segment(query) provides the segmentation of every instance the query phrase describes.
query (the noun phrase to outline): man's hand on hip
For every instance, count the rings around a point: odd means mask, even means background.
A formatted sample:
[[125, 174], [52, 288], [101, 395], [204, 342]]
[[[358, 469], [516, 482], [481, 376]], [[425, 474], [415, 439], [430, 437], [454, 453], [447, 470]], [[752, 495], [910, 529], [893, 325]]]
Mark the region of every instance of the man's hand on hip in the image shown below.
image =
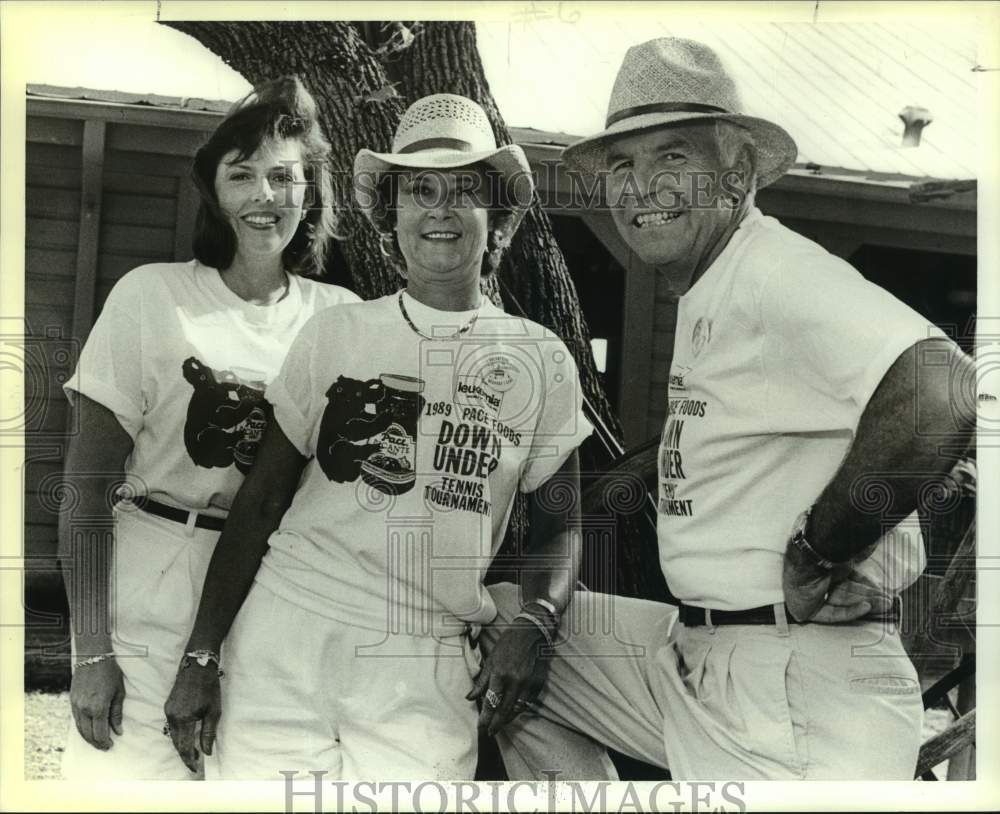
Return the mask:
[[809, 621], [819, 623], [841, 623], [855, 620], [870, 614], [887, 614], [892, 610], [893, 598], [889, 592], [858, 572], [851, 572], [849, 576], [830, 590], [828, 597], [823, 605]]
[[796, 620], [830, 624], [849, 622], [871, 614], [885, 614], [892, 610], [893, 596], [882, 587], [863, 575], [851, 569], [850, 563], [840, 564], [831, 571], [820, 567], [799, 549], [791, 546], [785, 552], [783, 571], [783, 587], [786, 609]]
[[828, 594], [835, 584], [843, 580], [848, 575], [849, 565], [839, 566], [831, 570], [823, 568], [798, 547], [790, 545], [786, 548], [783, 564], [782, 585], [786, 609], [796, 621], [812, 620], [824, 605]]

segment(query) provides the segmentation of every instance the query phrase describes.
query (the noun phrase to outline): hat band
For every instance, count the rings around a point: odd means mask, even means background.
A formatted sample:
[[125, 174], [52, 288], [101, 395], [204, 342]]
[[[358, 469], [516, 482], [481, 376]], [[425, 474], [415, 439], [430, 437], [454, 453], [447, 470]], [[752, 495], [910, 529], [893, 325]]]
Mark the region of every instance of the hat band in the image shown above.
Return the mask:
[[637, 106], [623, 109], [608, 116], [605, 124], [606, 128], [624, 119], [650, 113], [663, 112], [720, 113], [731, 113], [724, 108], [712, 105], [689, 103], [674, 103], [664, 102]]
[[450, 149], [463, 152], [473, 152], [473, 146], [470, 142], [458, 139], [441, 137], [443, 138], [432, 138], [415, 141], [401, 148], [398, 152], [401, 154], [406, 154], [431, 149]]

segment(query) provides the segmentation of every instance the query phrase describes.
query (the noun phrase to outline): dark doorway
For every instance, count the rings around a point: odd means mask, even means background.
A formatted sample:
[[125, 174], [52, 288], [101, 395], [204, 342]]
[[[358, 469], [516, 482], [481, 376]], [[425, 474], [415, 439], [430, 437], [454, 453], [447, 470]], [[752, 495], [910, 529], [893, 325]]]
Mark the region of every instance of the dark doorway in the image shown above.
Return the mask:
[[969, 354], [973, 349], [974, 325], [977, 299], [976, 256], [970, 256], [911, 250], [864, 244], [850, 257], [849, 262], [868, 279], [886, 289], [947, 333]]
[[620, 381], [622, 358], [622, 326], [624, 307], [625, 271], [579, 217], [549, 214], [556, 240], [563, 253], [576, 288], [583, 313], [592, 336], [595, 359], [606, 394], [616, 412], [620, 412]]

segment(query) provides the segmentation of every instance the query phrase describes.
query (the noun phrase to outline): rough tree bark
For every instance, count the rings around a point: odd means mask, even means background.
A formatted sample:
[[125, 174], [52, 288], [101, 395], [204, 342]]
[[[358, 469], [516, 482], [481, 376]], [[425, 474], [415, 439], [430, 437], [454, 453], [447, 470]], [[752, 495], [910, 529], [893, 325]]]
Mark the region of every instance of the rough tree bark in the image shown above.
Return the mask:
[[[252, 83], [295, 72], [315, 96], [333, 146], [332, 166], [336, 198], [341, 204], [341, 232], [348, 238], [341, 245], [354, 290], [366, 300], [396, 291], [401, 281], [381, 256], [374, 231], [355, 208], [351, 191], [351, 170], [355, 153], [362, 147], [387, 151], [402, 111], [412, 101], [430, 93], [449, 92], [472, 97], [484, 107], [500, 143], [511, 143], [511, 138], [489, 90], [477, 48], [473, 22], [406, 23], [402, 22], [170, 22], [166, 24], [195, 38]], [[602, 389], [590, 349], [590, 336], [568, 268], [555, 240], [550, 222], [536, 201], [520, 228], [501, 271], [504, 307], [549, 327], [566, 342], [578, 365], [583, 389], [597, 416], [617, 439], [621, 438], [620, 425]], [[609, 575], [606, 562], [596, 562], [584, 580], [628, 595], [663, 598], [663, 589], [654, 558], [641, 541], [649, 532], [634, 520], [619, 525], [614, 573]], [[511, 519], [511, 527], [499, 559], [519, 554], [527, 523], [523, 500], [518, 502]], [[583, 471], [606, 469], [611, 457], [593, 439], [583, 446]], [[499, 305], [501, 294], [495, 283], [486, 286], [486, 293]]]

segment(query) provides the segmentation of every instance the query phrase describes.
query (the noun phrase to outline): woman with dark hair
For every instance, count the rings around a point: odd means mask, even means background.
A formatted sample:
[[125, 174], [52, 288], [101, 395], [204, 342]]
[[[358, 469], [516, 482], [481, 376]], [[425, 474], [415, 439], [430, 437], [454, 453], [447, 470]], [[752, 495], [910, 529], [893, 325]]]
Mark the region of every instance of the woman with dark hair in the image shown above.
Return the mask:
[[[237, 103], [196, 155], [192, 175], [201, 197], [191, 262], [150, 264], [129, 272], [115, 285], [83, 349], [76, 372], [65, 386], [77, 417], [79, 432], [70, 438], [65, 465], [66, 486], [60, 522], [60, 548], [73, 626], [72, 728], [64, 760], [64, 776], [70, 779], [192, 779], [162, 733], [164, 703], [179, 658], [197, 661], [205, 657], [183, 650], [209, 560], [235, 493], [252, 464], [273, 411], [263, 394], [302, 325], [315, 313], [334, 304], [359, 301], [349, 290], [303, 278], [322, 272], [334, 223], [327, 161], [330, 147], [319, 127], [314, 100], [296, 78], [268, 82]], [[75, 521], [86, 517], [85, 533]]]
[[192, 178], [201, 196], [202, 204], [197, 215], [193, 246], [195, 256], [202, 265], [233, 275], [233, 259], [239, 254], [238, 222], [234, 223], [229, 204], [232, 198], [249, 179], [236, 169], [225, 179], [219, 179], [220, 165], [236, 167], [264, 149], [259, 159], [270, 155], [277, 161], [269, 168], [277, 182], [270, 185], [278, 207], [301, 207], [298, 222], [289, 219], [287, 228], [296, 227], [280, 253], [280, 262], [274, 275], [283, 270], [302, 275], [317, 275], [323, 272], [329, 238], [334, 236], [335, 220], [328, 162], [330, 147], [319, 126], [315, 102], [296, 77], [286, 77], [263, 86], [237, 104], [195, 156]]
[[[407, 282], [398, 294], [321, 313], [302, 330], [268, 392], [276, 414], [261, 447], [260, 463], [241, 487], [212, 562], [187, 648], [209, 653], [204, 667], [180, 668], [165, 709], [177, 751], [192, 770], [219, 736], [209, 775], [229, 779], [282, 779], [281, 770], [329, 772], [328, 779], [472, 778], [476, 769], [478, 724], [493, 732], [532, 703], [545, 681], [544, 647], [551, 645], [576, 578], [581, 553], [575, 495], [579, 485], [576, 448], [590, 434], [575, 364], [563, 341], [539, 324], [506, 314], [481, 293], [482, 275], [492, 273], [532, 199], [531, 170], [519, 146], [498, 146], [484, 110], [469, 98], [439, 93], [416, 101], [403, 115], [390, 154], [361, 150], [354, 164], [359, 207], [380, 233], [383, 247]], [[530, 558], [520, 588], [486, 589], [482, 580], [501, 543], [517, 492], [534, 493]], [[475, 644], [487, 625], [492, 648], [484, 662]], [[215, 662], [224, 639], [225, 684], [220, 684]]]

